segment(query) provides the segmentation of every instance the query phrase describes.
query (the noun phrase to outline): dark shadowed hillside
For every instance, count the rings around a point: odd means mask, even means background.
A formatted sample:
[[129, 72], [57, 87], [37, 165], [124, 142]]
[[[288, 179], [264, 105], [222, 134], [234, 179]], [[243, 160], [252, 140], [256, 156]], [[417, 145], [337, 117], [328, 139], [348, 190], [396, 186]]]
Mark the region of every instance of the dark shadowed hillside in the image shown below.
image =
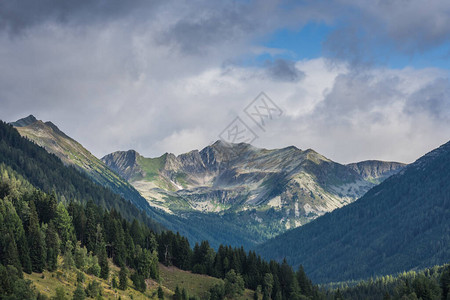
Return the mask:
[[326, 215], [300, 228], [290, 231], [263, 244], [258, 249], [264, 256], [280, 260], [286, 257], [288, 262], [296, 266], [303, 264], [307, 273], [317, 282], [326, 282], [365, 278], [374, 275], [392, 273], [449, 262], [450, 256], [450, 142], [426, 155], [366, 193], [362, 198], [351, 204]]

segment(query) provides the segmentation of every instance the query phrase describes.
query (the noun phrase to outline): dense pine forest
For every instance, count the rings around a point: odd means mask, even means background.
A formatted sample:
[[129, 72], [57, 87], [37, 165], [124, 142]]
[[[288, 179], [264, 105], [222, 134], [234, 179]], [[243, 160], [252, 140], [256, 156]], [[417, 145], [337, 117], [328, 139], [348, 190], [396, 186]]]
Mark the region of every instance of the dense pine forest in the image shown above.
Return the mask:
[[[24, 280], [23, 273], [40, 273], [45, 270], [54, 271], [59, 268], [75, 270], [109, 280], [120, 288], [126, 288], [127, 277], [132, 280], [134, 288], [143, 292], [147, 287], [146, 279], [159, 280], [158, 262], [185, 270], [224, 279], [223, 284], [216, 284], [209, 293], [211, 299], [232, 298], [241, 294], [246, 287], [265, 299], [298, 299], [302, 297], [319, 298], [318, 288], [313, 285], [301, 268], [296, 273], [287, 263], [267, 262], [253, 252], [245, 252], [244, 248], [235, 248], [220, 245], [217, 252], [205, 241], [192, 247], [187, 238], [169, 231], [163, 231], [159, 225], [141, 213], [132, 204], [113, 194], [108, 190], [94, 184], [76, 170], [62, 165], [59, 159], [22, 137], [10, 126], [2, 122], [0, 126], [0, 186], [1, 248], [0, 257], [2, 277], [0, 293], [4, 299], [44, 299], [44, 295], [33, 289], [31, 282]], [[78, 294], [98, 297], [101, 293], [91, 292], [91, 287], [80, 280]], [[109, 277], [112, 264], [121, 268], [119, 279]], [[176, 289], [174, 298], [183, 297], [183, 289]], [[135, 214], [139, 219], [133, 218]]]
[[332, 285], [328, 285], [330, 292], [329, 300], [335, 298], [346, 299], [361, 299], [372, 300], [382, 299], [386, 300], [391, 299], [420, 299], [427, 300], [438, 299], [446, 300], [450, 299], [450, 264], [443, 266], [437, 266], [420, 271], [414, 271], [404, 272], [395, 276], [388, 275], [360, 282], [350, 282], [336, 285], [331, 289]]

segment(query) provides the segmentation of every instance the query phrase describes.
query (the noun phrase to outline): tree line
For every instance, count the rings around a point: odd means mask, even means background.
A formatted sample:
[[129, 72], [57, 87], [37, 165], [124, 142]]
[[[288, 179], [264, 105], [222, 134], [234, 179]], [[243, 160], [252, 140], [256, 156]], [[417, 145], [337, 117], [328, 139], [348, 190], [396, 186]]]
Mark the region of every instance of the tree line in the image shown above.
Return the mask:
[[390, 275], [374, 278], [359, 282], [350, 282], [338, 284], [327, 284], [328, 295], [328, 299], [359, 299], [376, 300], [380, 299], [387, 300], [415, 300], [419, 299], [426, 300], [450, 300], [450, 265], [444, 265], [442, 266], [437, 266], [419, 271], [415, 271], [403, 272], [395, 276]]

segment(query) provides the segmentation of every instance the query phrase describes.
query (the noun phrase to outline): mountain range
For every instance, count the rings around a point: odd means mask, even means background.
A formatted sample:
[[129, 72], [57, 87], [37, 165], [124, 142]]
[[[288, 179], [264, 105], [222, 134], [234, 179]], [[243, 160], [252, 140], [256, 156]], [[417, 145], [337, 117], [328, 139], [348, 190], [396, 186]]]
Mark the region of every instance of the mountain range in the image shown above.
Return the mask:
[[[311, 149], [301, 150], [293, 146], [274, 150], [260, 149], [244, 143], [236, 144], [219, 141], [199, 151], [195, 150], [178, 156], [168, 153], [156, 158], [146, 158], [133, 150], [113, 152], [99, 160], [80, 144], [61, 131], [52, 122], [42, 122], [31, 115], [12, 124], [21, 134], [60, 158], [67, 165], [71, 165], [84, 172], [95, 181], [143, 208], [156, 220], [172, 230], [179, 231], [194, 241], [210, 240], [212, 245], [225, 244], [252, 246], [293, 228], [303, 225], [326, 213], [355, 201], [379, 182], [401, 170], [406, 165], [394, 162], [369, 161], [346, 165], [334, 162]], [[201, 224], [208, 228], [208, 233], [197, 227]], [[150, 206], [143, 204], [144, 197]]]
[[300, 226], [326, 213], [355, 201], [371, 188], [389, 176], [401, 170], [406, 165], [393, 162], [369, 161], [346, 166], [332, 161], [311, 149], [301, 150], [293, 146], [281, 149], [270, 150], [257, 148], [245, 143], [233, 144], [220, 140], [202, 149], [179, 155], [168, 153], [156, 158], [147, 158], [132, 150], [115, 152], [102, 158], [103, 162], [111, 169], [130, 182], [149, 202], [152, 206], [160, 208], [171, 214], [187, 216], [192, 212], [198, 212], [228, 216], [232, 213], [240, 217], [233, 220], [243, 227], [252, 228], [265, 238], [272, 237], [286, 230]]
[[[450, 187], [448, 183], [450, 179], [450, 142], [431, 152], [409, 165], [393, 162], [367, 161], [345, 165], [334, 162], [311, 149], [303, 150], [293, 147], [270, 150], [257, 148], [247, 144], [231, 144], [219, 141], [202, 149], [179, 155], [167, 153], [157, 158], [147, 158], [132, 150], [112, 153], [99, 160], [81, 145], [66, 135], [50, 122], [42, 122], [31, 116], [12, 123], [21, 134], [60, 158], [66, 164], [88, 175], [91, 180], [108, 188], [102, 190], [87, 183], [85, 178], [68, 169], [63, 171], [53, 155], [47, 156], [12, 135], [5, 135], [11, 145], [3, 145], [0, 157], [35, 186], [49, 192], [56, 187], [56, 193], [71, 199], [87, 193], [82, 187], [86, 187], [104, 207], [118, 209], [130, 219], [136, 209], [106, 190], [119, 194], [165, 227], [187, 236], [192, 243], [208, 239], [213, 247], [224, 244], [254, 248], [267, 259], [284, 260], [296, 267], [301, 264], [315, 282], [330, 282], [354, 280], [446, 263], [450, 258]], [[154, 222], [141, 216], [143, 220], [155, 228], [160, 229]], [[27, 157], [28, 163], [24, 165], [19, 157]]]

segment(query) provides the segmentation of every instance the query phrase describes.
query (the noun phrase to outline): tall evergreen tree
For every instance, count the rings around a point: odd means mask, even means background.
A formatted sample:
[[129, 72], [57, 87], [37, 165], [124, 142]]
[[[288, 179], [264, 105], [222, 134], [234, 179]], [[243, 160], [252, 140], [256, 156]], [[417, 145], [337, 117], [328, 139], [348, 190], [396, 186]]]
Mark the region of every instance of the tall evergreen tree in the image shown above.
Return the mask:
[[78, 283], [77, 286], [77, 287], [74, 292], [72, 300], [84, 300], [86, 298], [86, 294], [84, 288], [83, 290], [82, 284]]
[[74, 230], [73, 229], [72, 219], [65, 207], [63, 203], [59, 203], [57, 206], [55, 221], [55, 226], [57, 230], [59, 236], [61, 240], [61, 250], [63, 254], [65, 251], [65, 246], [67, 245], [67, 241], [75, 242]]
[[442, 292], [442, 300], [448, 300], [450, 297], [450, 265], [448, 265], [444, 270], [441, 276], [440, 281], [440, 285]]
[[126, 267], [124, 266], [122, 266], [119, 273], [119, 288], [122, 290], [126, 290], [128, 286], [128, 271]]
[[57, 260], [60, 248], [60, 243], [58, 234], [53, 221], [50, 221], [47, 228], [46, 235], [47, 257], [47, 267], [49, 271], [53, 271], [56, 270], [57, 266]]
[[44, 244], [43, 237], [40, 230], [38, 217], [37, 213], [36, 208], [32, 200], [30, 203], [30, 211], [28, 231], [28, 240], [30, 252], [30, 257], [33, 271], [41, 273], [43, 270], [45, 265], [44, 254]]
[[103, 243], [99, 248], [98, 255], [99, 264], [101, 269], [100, 274], [100, 278], [107, 279], [108, 279], [109, 275], [109, 263], [107, 257], [106, 248]]

